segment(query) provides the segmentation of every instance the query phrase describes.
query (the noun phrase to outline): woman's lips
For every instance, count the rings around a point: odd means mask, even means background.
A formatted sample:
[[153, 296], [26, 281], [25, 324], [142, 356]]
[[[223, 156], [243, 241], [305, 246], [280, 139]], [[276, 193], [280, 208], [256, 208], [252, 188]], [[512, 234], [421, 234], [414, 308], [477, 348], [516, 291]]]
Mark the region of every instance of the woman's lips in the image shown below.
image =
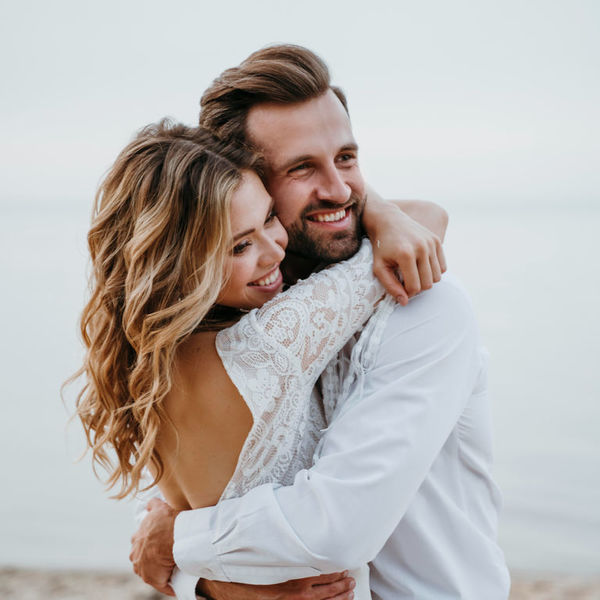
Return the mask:
[[262, 288], [266, 290], [276, 289], [282, 282], [282, 275], [278, 264], [273, 270], [263, 277], [252, 282], [248, 284], [249, 286]]

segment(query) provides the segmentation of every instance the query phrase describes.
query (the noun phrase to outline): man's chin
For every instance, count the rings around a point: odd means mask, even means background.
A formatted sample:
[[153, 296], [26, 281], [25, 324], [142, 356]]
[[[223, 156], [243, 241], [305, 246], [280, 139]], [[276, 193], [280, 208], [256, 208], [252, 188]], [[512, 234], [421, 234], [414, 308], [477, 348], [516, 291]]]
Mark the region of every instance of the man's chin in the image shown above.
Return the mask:
[[329, 264], [345, 260], [353, 256], [357, 252], [360, 247], [360, 238], [357, 233], [351, 232], [345, 232], [345, 234], [329, 236], [325, 240], [323, 235], [317, 239], [307, 236], [301, 236], [293, 241], [291, 235], [288, 250], [298, 255], [316, 262]]

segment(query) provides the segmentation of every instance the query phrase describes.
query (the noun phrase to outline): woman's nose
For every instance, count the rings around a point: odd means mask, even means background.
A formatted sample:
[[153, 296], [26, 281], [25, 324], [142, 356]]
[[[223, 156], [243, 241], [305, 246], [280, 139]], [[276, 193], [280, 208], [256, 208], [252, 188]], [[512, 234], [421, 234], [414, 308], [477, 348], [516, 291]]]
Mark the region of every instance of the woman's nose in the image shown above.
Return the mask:
[[278, 222], [272, 226], [272, 231], [269, 231], [265, 236], [265, 250], [263, 254], [263, 263], [268, 265], [282, 261], [285, 255], [285, 248], [287, 245], [287, 235], [282, 225]]

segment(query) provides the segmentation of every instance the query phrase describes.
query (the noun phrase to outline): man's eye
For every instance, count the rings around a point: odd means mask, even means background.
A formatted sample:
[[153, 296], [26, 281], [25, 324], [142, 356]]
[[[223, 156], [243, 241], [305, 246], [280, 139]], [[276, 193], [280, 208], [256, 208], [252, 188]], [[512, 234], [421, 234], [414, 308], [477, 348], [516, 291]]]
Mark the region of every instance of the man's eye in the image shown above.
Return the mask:
[[265, 222], [265, 224], [271, 223], [272, 222], [277, 218], [277, 214], [275, 210], [272, 210], [268, 216]]
[[303, 163], [301, 164], [296, 166], [291, 169], [290, 169], [289, 173], [297, 172], [308, 169], [311, 166], [307, 163]]
[[340, 154], [339, 160], [342, 162], [347, 162], [356, 159], [356, 157], [354, 154], [346, 153], [341, 155]]
[[246, 249], [248, 247], [251, 245], [249, 241], [243, 241], [234, 246], [233, 250], [233, 254], [235, 255], [239, 255], [243, 253]]

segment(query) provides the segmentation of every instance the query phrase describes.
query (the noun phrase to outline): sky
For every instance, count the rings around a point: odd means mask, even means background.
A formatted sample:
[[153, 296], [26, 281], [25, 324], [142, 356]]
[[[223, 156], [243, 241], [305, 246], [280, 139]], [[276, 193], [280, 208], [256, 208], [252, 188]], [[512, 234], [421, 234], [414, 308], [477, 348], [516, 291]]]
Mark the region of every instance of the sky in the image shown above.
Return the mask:
[[465, 1], [306, 1], [299, 3], [263, 0], [228, 2], [139, 0], [91, 2], [77, 0], [35, 1], [5, 2], [0, 32], [2, 86], [0, 118], [0, 205], [52, 203], [88, 209], [101, 176], [137, 129], [166, 115], [191, 125], [197, 121], [200, 95], [216, 75], [258, 48], [277, 41], [308, 45], [328, 62], [334, 79], [348, 94], [354, 129], [361, 148], [361, 165], [371, 184], [386, 196], [435, 200], [447, 207], [509, 204], [515, 206], [600, 205], [600, 85], [598, 77], [600, 70], [600, 4], [592, 0]]

